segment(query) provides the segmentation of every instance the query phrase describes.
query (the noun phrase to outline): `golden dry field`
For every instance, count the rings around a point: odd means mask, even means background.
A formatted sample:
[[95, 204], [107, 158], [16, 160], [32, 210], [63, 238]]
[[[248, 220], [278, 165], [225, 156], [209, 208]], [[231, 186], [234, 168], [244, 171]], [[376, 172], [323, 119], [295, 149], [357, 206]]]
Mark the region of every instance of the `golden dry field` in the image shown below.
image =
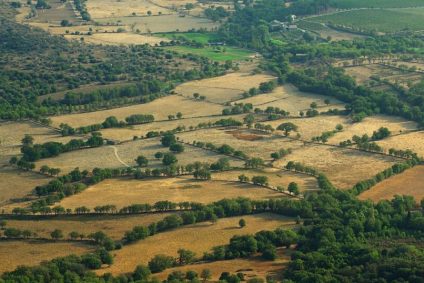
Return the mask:
[[72, 40], [80, 41], [82, 37], [86, 43], [92, 44], [115, 45], [127, 45], [148, 44], [153, 46], [161, 43], [159, 42], [166, 42], [169, 40], [158, 37], [124, 32], [122, 33], [97, 33], [90, 35], [65, 35], [65, 38]]
[[293, 150], [293, 153], [278, 161], [274, 162], [274, 166], [285, 166], [288, 161], [295, 161], [314, 168], [323, 173], [332, 181], [335, 186], [341, 189], [349, 189], [358, 182], [369, 178], [386, 169], [394, 164], [401, 159], [376, 154], [363, 152], [356, 150], [339, 148], [330, 146], [309, 144], [301, 148]]
[[230, 73], [223, 76], [188, 82], [180, 85], [176, 87], [175, 92], [184, 96], [192, 98], [194, 93], [198, 93], [206, 97], [207, 100], [217, 103], [223, 103], [243, 98], [241, 94], [253, 87], [258, 88], [260, 83], [269, 81], [275, 79], [273, 76], [265, 74], [258, 74], [254, 75], [247, 73], [236, 72], [234, 73]]
[[309, 191], [317, 190], [318, 186], [316, 179], [314, 177], [281, 170], [274, 168], [266, 168], [262, 169], [251, 170], [229, 171], [216, 173], [212, 175], [212, 180], [221, 180], [238, 181], [238, 176], [243, 174], [251, 179], [254, 176], [264, 176], [268, 177], [269, 185], [274, 187], [281, 186], [287, 189], [288, 185], [292, 182], [296, 182], [299, 186], [300, 190], [304, 192]]
[[[181, 248], [188, 249], [194, 252], [199, 256], [208, 251], [213, 247], [219, 245], [227, 244], [234, 235], [252, 234], [262, 230], [272, 230], [282, 226], [287, 228], [295, 226], [295, 221], [289, 218], [273, 214], [264, 213], [264, 214], [251, 215], [240, 217], [236, 217], [220, 219], [215, 223], [200, 223], [157, 234], [135, 243], [126, 246], [119, 250], [111, 252], [115, 255], [114, 262], [110, 267], [103, 268], [97, 271], [98, 274], [104, 274], [109, 272], [113, 274], [119, 274], [133, 271], [138, 264], [146, 264], [154, 256], [158, 254], [164, 254], [172, 256], [177, 256], [177, 250]], [[241, 218], [245, 219], [247, 224], [244, 228], [239, 228], [238, 222]]]
[[270, 154], [281, 149], [286, 149], [290, 148], [295, 149], [302, 146], [303, 142], [291, 140], [254, 130], [242, 129], [209, 129], [207, 130], [201, 130], [194, 132], [186, 132], [177, 134], [181, 141], [192, 143], [193, 141], [210, 142], [217, 146], [225, 144], [232, 146], [234, 149], [243, 151], [246, 154], [251, 157], [260, 157], [266, 160], [271, 160]]
[[285, 249], [278, 249], [278, 258], [274, 261], [268, 261], [264, 260], [259, 257], [255, 257], [247, 259], [237, 259], [195, 264], [172, 268], [153, 275], [161, 280], [166, 280], [169, 274], [175, 271], [180, 271], [185, 272], [190, 270], [201, 274], [202, 270], [207, 269], [211, 270], [211, 280], [218, 281], [220, 276], [223, 272], [228, 272], [236, 274], [240, 272], [244, 274], [246, 280], [257, 277], [264, 279], [270, 277], [274, 279], [281, 280], [283, 271], [290, 260], [290, 251]]
[[153, 114], [156, 120], [167, 120], [169, 115], [174, 115], [178, 112], [182, 113], [184, 117], [195, 117], [213, 115], [220, 115], [224, 107], [219, 105], [209, 103], [200, 101], [195, 101], [175, 95], [169, 96], [157, 99], [149, 103], [144, 104], [140, 104], [124, 107], [86, 113], [64, 115], [52, 117], [53, 125], [57, 126], [62, 123], [66, 123], [74, 127], [83, 126], [98, 123], [102, 123], [108, 116], [116, 116], [120, 121], [133, 114]]
[[17, 241], [7, 240], [5, 241], [0, 241], [0, 274], [4, 272], [15, 270], [20, 265], [34, 266], [39, 264], [43, 261], [51, 260], [57, 257], [61, 257], [73, 254], [80, 255], [88, 252], [92, 250], [92, 247], [80, 243], [58, 242], [55, 243], [51, 242], [44, 242], [28, 240], [26, 241]]
[[141, 136], [145, 136], [150, 131], [168, 131], [173, 130], [179, 127], [185, 127], [187, 131], [191, 127], [195, 128], [200, 124], [206, 124], [210, 123], [212, 124], [217, 121], [223, 119], [228, 119], [230, 118], [239, 121], [243, 121], [243, 118], [247, 115], [243, 114], [239, 114], [241, 115], [236, 115], [209, 117], [192, 118], [157, 122], [149, 123], [123, 128], [113, 128], [100, 130], [104, 138], [120, 141], [132, 140], [134, 136], [140, 137]]
[[[294, 116], [298, 116], [300, 111], [305, 111], [311, 108], [310, 107], [311, 103], [315, 102], [318, 106], [317, 110], [322, 112], [331, 109], [344, 109], [344, 104], [336, 99], [330, 97], [314, 94], [302, 92], [293, 86], [291, 85], [284, 85], [276, 88], [273, 92], [259, 95], [244, 99], [238, 100], [237, 103], [251, 103], [256, 108], [265, 109], [270, 106], [279, 108], [289, 112]], [[323, 102], [327, 99], [331, 100], [328, 106]]]
[[136, 15], [139, 16], [147, 16], [149, 10], [153, 15], [164, 14], [168, 14], [172, 13], [172, 11], [154, 4], [150, 1], [146, 0], [125, 0], [121, 1], [113, 0], [87, 0], [87, 9], [93, 19], [96, 20], [104, 18], [121, 17], [127, 17]]
[[424, 134], [423, 130], [418, 132], [414, 132], [390, 137], [386, 139], [376, 142], [386, 150], [388, 150], [391, 148], [400, 149], [404, 150], [408, 149], [418, 154], [419, 157], [424, 157]]
[[142, 203], [146, 203], [153, 204], [159, 201], [167, 200], [175, 203], [189, 201], [204, 203], [206, 204], [226, 198], [231, 198], [244, 197], [254, 199], [266, 199], [284, 197], [281, 193], [269, 189], [248, 184], [242, 184], [237, 182], [221, 181], [197, 181], [192, 179], [176, 178], [166, 178], [162, 179], [141, 180], [127, 179], [109, 179], [90, 187], [83, 192], [64, 199], [59, 204], [66, 208], [73, 208], [82, 206], [86, 206], [92, 208], [99, 205], [110, 204], [116, 205], [119, 208], [133, 204]]
[[50, 234], [53, 230], [58, 229], [63, 230], [64, 238], [68, 238], [68, 234], [73, 231], [87, 235], [101, 230], [114, 240], [121, 240], [125, 232], [131, 230], [134, 226], [141, 225], [148, 225], [154, 222], [158, 222], [171, 213], [154, 213], [156, 214], [134, 215], [103, 215], [99, 216], [95, 215], [78, 215], [68, 216], [64, 215], [42, 219], [25, 220], [15, 219], [7, 219], [7, 227], [11, 227], [21, 229], [27, 229], [38, 234], [39, 237], [50, 238]]
[[424, 166], [416, 166], [416, 167], [409, 169], [401, 174], [394, 176], [379, 183], [373, 187], [359, 195], [359, 199], [364, 200], [370, 199], [375, 202], [382, 200], [390, 200], [396, 195], [408, 195], [413, 196], [418, 203], [424, 198]]
[[[157, 152], [169, 152], [169, 148], [161, 146], [159, 138], [152, 138], [127, 142], [113, 146], [104, 146], [96, 148], [91, 148], [68, 152], [52, 158], [42, 159], [36, 162], [36, 169], [46, 164], [50, 167], [59, 168], [65, 173], [71, 171], [78, 166], [82, 170], [91, 170], [95, 168], [113, 168], [135, 166], [136, 164], [135, 160], [140, 154], [149, 159], [149, 167], [158, 167], [162, 166], [161, 160], [156, 159], [153, 155]], [[225, 156], [219, 154], [194, 147], [186, 145], [184, 152], [176, 155], [179, 165], [185, 165], [198, 161], [212, 163]], [[230, 158], [230, 162], [232, 166], [241, 166], [245, 163], [237, 159]]]

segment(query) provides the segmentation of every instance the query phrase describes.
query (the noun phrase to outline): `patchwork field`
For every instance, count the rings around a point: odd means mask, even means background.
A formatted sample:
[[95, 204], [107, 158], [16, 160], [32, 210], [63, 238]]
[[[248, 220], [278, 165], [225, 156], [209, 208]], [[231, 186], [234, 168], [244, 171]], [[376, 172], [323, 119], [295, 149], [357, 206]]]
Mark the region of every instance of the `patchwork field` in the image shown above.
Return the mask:
[[161, 280], [166, 280], [169, 274], [175, 271], [180, 271], [185, 272], [190, 270], [201, 274], [202, 270], [209, 269], [212, 275], [210, 280], [218, 281], [222, 272], [229, 272], [233, 274], [242, 272], [247, 280], [257, 277], [264, 279], [271, 277], [272, 279], [282, 280], [282, 274], [286, 266], [290, 259], [289, 254], [290, 252], [284, 249], [281, 249], [276, 252], [278, 252], [278, 258], [274, 261], [267, 261], [257, 257], [249, 259], [238, 259], [196, 264], [173, 268], [164, 271], [154, 275]]
[[133, 271], [138, 264], [146, 264], [154, 255], [161, 254], [176, 256], [177, 250], [181, 248], [188, 249], [194, 252], [199, 256], [208, 251], [214, 246], [221, 245], [228, 243], [231, 237], [235, 235], [251, 234], [263, 230], [271, 230], [280, 227], [293, 227], [296, 223], [292, 219], [272, 214], [260, 214], [254, 215], [243, 216], [247, 224], [244, 228], [240, 229], [237, 223], [241, 217], [226, 218], [218, 220], [216, 224], [208, 223], [200, 223], [184, 227], [174, 230], [157, 234], [113, 252], [115, 256], [115, 263], [110, 267], [104, 268], [97, 271], [98, 274], [104, 274], [109, 272], [113, 274], [118, 274]]
[[150, 131], [167, 131], [176, 129], [178, 127], [185, 127], [187, 131], [191, 127], [196, 128], [200, 124], [206, 124], [210, 123], [212, 124], [217, 121], [223, 119], [228, 119], [230, 118], [239, 121], [243, 121], [245, 114], [239, 115], [220, 116], [212, 117], [205, 117], [184, 119], [167, 121], [156, 122], [138, 125], [126, 128], [115, 128], [105, 129], [101, 130], [103, 137], [114, 140], [119, 141], [132, 140], [134, 136], [141, 137], [139, 136], [144, 136]]
[[68, 238], [68, 234], [73, 231], [87, 235], [101, 230], [114, 240], [121, 240], [125, 232], [131, 230], [134, 226], [141, 225], [148, 225], [154, 222], [157, 222], [171, 214], [167, 213], [154, 213], [156, 214], [136, 215], [112, 215], [114, 216], [107, 215], [97, 216], [85, 215], [75, 216], [60, 216], [52, 218], [33, 220], [27, 220], [7, 219], [7, 227], [11, 227], [21, 229], [27, 229], [37, 233], [39, 237], [43, 237], [50, 238], [50, 234], [53, 230], [58, 229], [62, 230], [65, 238]]
[[229, 145], [235, 149], [243, 151], [246, 154], [251, 157], [260, 157], [266, 160], [271, 160], [270, 154], [283, 148], [286, 149], [290, 148], [295, 149], [300, 147], [304, 144], [299, 141], [293, 141], [279, 137], [253, 130], [232, 130], [210, 129], [208, 130], [201, 130], [194, 132], [189, 132], [177, 134], [181, 141], [192, 143], [193, 141], [210, 142], [217, 146], [225, 144]]
[[[338, 144], [343, 141], [350, 139], [351, 140], [354, 135], [361, 136], [366, 134], [370, 137], [372, 136], [373, 132], [378, 130], [379, 128], [384, 127], [388, 128], [390, 130], [392, 135], [396, 135], [412, 131], [417, 129], [417, 125], [415, 122], [409, 121], [399, 117], [388, 116], [382, 115], [377, 115], [375, 116], [367, 117], [362, 122], [356, 123], [343, 124], [344, 130], [329, 139], [329, 143], [334, 144]], [[402, 145], [399, 149], [404, 147]]]
[[221, 180], [238, 181], [238, 176], [243, 174], [250, 178], [250, 179], [254, 176], [266, 176], [268, 179], [269, 185], [274, 187], [281, 186], [287, 189], [290, 182], [295, 182], [299, 185], [299, 189], [303, 192], [317, 190], [318, 186], [316, 179], [313, 177], [280, 170], [273, 168], [264, 168], [266, 169], [235, 171], [231, 171], [216, 173], [212, 175], [212, 180]]
[[[116, 116], [120, 121], [133, 114], [154, 114], [155, 120], [167, 120], [169, 115], [174, 115], [178, 112], [182, 113], [184, 117], [195, 117], [213, 115], [221, 115], [223, 108], [222, 106], [205, 102], [186, 99], [180, 96], [173, 95], [157, 99], [149, 103], [129, 106], [100, 111], [86, 113], [65, 115], [52, 117], [53, 125], [57, 126], [62, 123], [66, 123], [74, 127], [76, 127], [98, 123], [102, 123], [108, 116]], [[178, 104], [178, 108], [174, 107]]]
[[87, 3], [87, 9], [93, 19], [98, 20], [98, 19], [116, 17], [141, 16], [147, 16], [149, 10], [152, 15], [164, 14], [168, 14], [172, 13], [172, 11], [154, 4], [150, 1], [146, 0], [125, 0], [121, 1], [111, 0], [88, 0]]
[[381, 182], [375, 186], [359, 195], [359, 198], [363, 200], [371, 199], [371, 200], [376, 202], [382, 200], [388, 200], [392, 199], [396, 195], [408, 195], [413, 196], [418, 203], [424, 198], [424, 166], [417, 166], [406, 171], [399, 175], [394, 176]]
[[328, 178], [332, 181], [335, 186], [341, 189], [348, 189], [358, 182], [369, 178], [373, 176], [394, 164], [397, 159], [395, 158], [357, 151], [358, 150], [344, 149], [321, 145], [308, 145], [298, 149], [293, 150], [293, 153], [274, 163], [275, 166], [282, 166], [286, 165], [288, 161], [292, 161], [299, 162], [312, 167], [326, 174]]
[[[145, 156], [149, 161], [149, 167], [159, 167], [162, 165], [161, 160], [155, 159], [154, 154], [159, 151], [164, 152], [169, 152], [168, 148], [161, 146], [159, 138], [139, 140], [123, 143], [115, 146], [104, 146], [97, 148], [92, 148], [75, 151], [62, 154], [57, 157], [46, 159], [42, 159], [36, 162], [37, 169], [43, 165], [48, 165], [49, 167], [60, 168], [63, 173], [68, 172], [78, 167], [82, 170], [86, 169], [91, 170], [95, 168], [112, 168], [132, 166], [136, 165], [135, 159], [140, 155]], [[185, 165], [198, 161], [211, 163], [216, 161], [223, 156], [212, 152], [190, 146], [185, 146], [184, 152], [176, 155], [178, 160], [178, 165]], [[230, 159], [232, 166], [242, 166], [242, 162], [235, 159]]]
[[264, 74], [259, 74], [253, 75], [246, 73], [241, 73], [237, 72], [235, 73], [231, 73], [223, 76], [188, 82], [178, 86], [175, 90], [178, 94], [182, 94], [183, 96], [193, 98], [193, 94], [196, 93], [205, 96], [207, 100], [217, 103], [223, 103], [242, 98], [241, 94], [253, 87], [258, 88], [260, 83], [269, 81], [275, 79], [275, 77]]
[[[313, 102], [317, 103], [318, 107], [317, 111], [325, 111], [331, 108], [344, 109], [344, 104], [333, 98], [314, 94], [306, 93], [300, 91], [292, 85], [285, 85], [277, 87], [272, 93], [258, 95], [236, 101], [239, 103], [252, 103], [255, 108], [265, 109], [270, 106], [279, 108], [289, 112], [292, 115], [299, 115], [300, 111], [308, 110]], [[324, 101], [330, 98], [330, 104], [326, 105]]]
[[49, 242], [42, 242], [27, 240], [29, 241], [0, 241], [0, 262], [2, 263], [0, 266], [0, 273], [8, 271], [12, 271], [21, 265], [33, 266], [39, 264], [43, 261], [47, 261], [57, 257], [66, 256], [72, 254], [80, 255], [88, 252], [92, 249], [86, 245], [78, 243], [56, 242], [57, 243]]
[[230, 198], [245, 197], [253, 199], [264, 199], [284, 197], [281, 193], [252, 185], [233, 182], [219, 181], [198, 181], [190, 179], [174, 178], [168, 178], [164, 179], [142, 180], [118, 179], [114, 179], [106, 180], [87, 189], [81, 193], [65, 199], [60, 202], [63, 207], [70, 208], [85, 206], [92, 208], [98, 205], [107, 204], [111, 204], [115, 205], [119, 208], [133, 204], [140, 203], [146, 203], [153, 204], [159, 201], [167, 200], [175, 203], [187, 201], [191, 201], [203, 203], [209, 203], [226, 198]]
[[143, 35], [131, 33], [96, 33], [92, 35], [67, 35], [65, 36], [67, 39], [80, 41], [81, 37], [86, 43], [94, 44], [115, 45], [137, 45], [148, 44], [153, 46], [158, 45], [162, 42], [166, 42], [168, 40], [161, 38], [157, 37], [148, 35]]

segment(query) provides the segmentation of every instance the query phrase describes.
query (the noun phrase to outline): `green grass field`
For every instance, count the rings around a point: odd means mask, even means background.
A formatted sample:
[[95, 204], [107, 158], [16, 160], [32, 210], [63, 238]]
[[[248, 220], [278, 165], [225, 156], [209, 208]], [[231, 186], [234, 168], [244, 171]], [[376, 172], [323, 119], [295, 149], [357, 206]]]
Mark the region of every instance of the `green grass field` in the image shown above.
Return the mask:
[[213, 47], [208, 47], [198, 48], [187, 46], [170, 46], [165, 48], [181, 53], [187, 54], [191, 53], [192, 54], [203, 56], [215, 61], [225, 61], [230, 60], [235, 61], [239, 61], [247, 59], [248, 57], [252, 55], [252, 52], [248, 50], [237, 48], [226, 46], [220, 48], [226, 51], [218, 51]]
[[424, 0], [332, 0], [332, 4], [337, 7], [342, 9], [359, 8], [400, 8], [411, 7], [424, 6]]
[[424, 30], [424, 8], [414, 8], [412, 9], [383, 9], [357, 10], [334, 14], [332, 15], [317, 17], [314, 20], [325, 23], [329, 23], [351, 27], [356, 30], [386, 32], [386, 33], [397, 32], [405, 30]]
[[173, 39], [184, 38], [188, 40], [195, 41], [202, 44], [206, 44], [211, 41], [218, 41], [219, 39], [218, 35], [214, 33], [204, 33], [192, 32], [189, 32], [185, 33], [165, 33], [157, 34], [157, 36], [165, 37], [166, 38], [171, 40]]

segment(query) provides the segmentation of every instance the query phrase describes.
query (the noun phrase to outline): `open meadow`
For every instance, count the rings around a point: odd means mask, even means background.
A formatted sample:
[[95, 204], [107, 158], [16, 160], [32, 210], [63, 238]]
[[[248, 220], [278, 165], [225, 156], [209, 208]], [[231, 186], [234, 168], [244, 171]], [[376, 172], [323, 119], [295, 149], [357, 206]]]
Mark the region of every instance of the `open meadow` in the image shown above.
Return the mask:
[[60, 205], [67, 208], [73, 208], [81, 206], [86, 206], [90, 208], [105, 204], [111, 204], [115, 205], [119, 208], [133, 204], [141, 203], [142, 204], [146, 203], [153, 204], [159, 201], [167, 200], [175, 203], [191, 201], [206, 204], [226, 198], [230, 198], [244, 197], [252, 199], [268, 199], [284, 197], [284, 195], [276, 191], [253, 185], [234, 182], [213, 180], [207, 181], [199, 181], [191, 179], [177, 178], [137, 180], [129, 179], [110, 179], [90, 187], [81, 193], [65, 199], [60, 202]]
[[61, 257], [73, 254], [79, 255], [84, 254], [92, 250], [94, 248], [87, 245], [79, 243], [61, 242], [48, 242], [28, 240], [22, 241], [5, 240], [7, 241], [0, 241], [0, 262], [2, 263], [0, 266], [0, 275], [4, 272], [15, 270], [17, 267], [22, 265], [31, 266], [39, 265], [41, 262], [51, 260], [58, 257]]
[[382, 200], [391, 200], [396, 195], [406, 195], [413, 196], [417, 202], [424, 199], [424, 166], [417, 166], [413, 168], [406, 171], [401, 174], [388, 179], [383, 181], [364, 192], [359, 195], [359, 199], [363, 200], [367, 200], [369, 199], [375, 202]]
[[[260, 214], [220, 219], [215, 223], [200, 223], [179, 228], [171, 231], [160, 233], [133, 244], [125, 246], [120, 250], [114, 251], [115, 259], [114, 263], [109, 267], [103, 268], [97, 271], [98, 274], [104, 274], [109, 272], [113, 274], [118, 274], [133, 271], [138, 264], [145, 264], [154, 256], [158, 254], [163, 254], [173, 256], [177, 256], [177, 250], [182, 248], [191, 250], [197, 254], [197, 256], [202, 256], [204, 252], [208, 252], [213, 247], [219, 245], [227, 244], [234, 235], [252, 234], [262, 230], [271, 230], [279, 227], [283, 227], [287, 228], [295, 226], [295, 221], [289, 218], [273, 214], [264, 213]], [[240, 218], [244, 218], [247, 224], [244, 228], [239, 228], [238, 223]]]

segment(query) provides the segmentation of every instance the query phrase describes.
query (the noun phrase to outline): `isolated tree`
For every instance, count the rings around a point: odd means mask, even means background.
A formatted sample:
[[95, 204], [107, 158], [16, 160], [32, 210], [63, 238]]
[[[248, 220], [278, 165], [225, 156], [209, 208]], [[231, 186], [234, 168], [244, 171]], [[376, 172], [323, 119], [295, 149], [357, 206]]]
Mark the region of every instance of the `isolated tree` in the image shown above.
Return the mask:
[[161, 152], [156, 152], [154, 156], [155, 156], [156, 159], [161, 159], [163, 157], [163, 153]]
[[175, 265], [175, 261], [173, 257], [161, 254], [155, 256], [149, 261], [148, 265], [152, 273], [157, 273], [162, 271]]
[[170, 133], [165, 133], [161, 139], [161, 142], [164, 147], [168, 147], [172, 144], [176, 143], [176, 138], [174, 134]]
[[179, 249], [178, 252], [178, 264], [181, 265], [189, 264], [193, 261], [195, 257], [195, 253], [189, 250], [183, 249]]
[[184, 146], [182, 144], [178, 143], [174, 143], [172, 144], [171, 144], [169, 148], [170, 150], [171, 151], [175, 153], [180, 153], [184, 151]]
[[174, 154], [170, 153], [165, 153], [162, 160], [163, 165], [168, 166], [172, 165], [178, 162], [178, 160]]
[[316, 102], [312, 102], [310, 105], [310, 106], [312, 109], [316, 109], [318, 106]]
[[181, 112], [178, 112], [176, 115], [177, 118], [180, 119], [184, 116], [183, 115]]
[[249, 177], [245, 176], [247, 175], [241, 174], [243, 175], [239, 175], [238, 178], [240, 182], [245, 183], [249, 182]]
[[74, 231], [73, 231], [68, 234], [70, 239], [72, 240], [76, 240], [79, 236], [80, 238], [80, 234], [78, 232]]
[[31, 136], [27, 134], [26, 134], [22, 140], [21, 141], [23, 146], [29, 146], [33, 145], [34, 138]]
[[298, 127], [298, 126], [290, 122], [285, 123], [281, 124], [277, 127], [277, 130], [283, 131], [285, 136], [289, 136], [291, 131], [297, 131]]
[[299, 190], [298, 184], [294, 182], [291, 182], [288, 187], [288, 191], [291, 193], [296, 194], [294, 195], [299, 195], [300, 191]]
[[200, 94], [198, 93], [194, 93], [193, 96], [196, 100], [197, 99], [200, 97]]
[[50, 233], [51, 238], [55, 240], [57, 240], [63, 238], [63, 232], [61, 230], [57, 229], [56, 229]]
[[3, 230], [7, 224], [7, 221], [5, 220], [0, 220], [0, 229], [2, 229]]
[[46, 174], [49, 172], [50, 168], [50, 167], [46, 165], [44, 165], [42, 166], [41, 167], [39, 171], [41, 172], [39, 173]]
[[239, 220], [239, 227], [242, 228], [246, 226], [246, 223], [245, 218], [244, 220], [243, 218]]
[[148, 160], [145, 156], [139, 155], [141, 156], [138, 156], [135, 160], [138, 166], [141, 167], [146, 167], [148, 164]]

